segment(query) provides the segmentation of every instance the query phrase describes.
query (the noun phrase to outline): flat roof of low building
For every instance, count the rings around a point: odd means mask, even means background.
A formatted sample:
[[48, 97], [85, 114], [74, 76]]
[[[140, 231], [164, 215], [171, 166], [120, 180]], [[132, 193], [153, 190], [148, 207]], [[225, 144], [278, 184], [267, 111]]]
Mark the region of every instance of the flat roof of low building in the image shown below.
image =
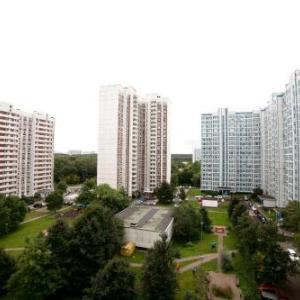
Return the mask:
[[125, 209], [117, 214], [116, 215], [119, 219], [123, 220], [125, 228], [133, 228], [147, 231], [158, 232], [164, 232], [169, 225], [173, 218], [171, 209], [167, 208], [143, 206], [144, 205], [135, 205], [137, 206], [132, 206]]

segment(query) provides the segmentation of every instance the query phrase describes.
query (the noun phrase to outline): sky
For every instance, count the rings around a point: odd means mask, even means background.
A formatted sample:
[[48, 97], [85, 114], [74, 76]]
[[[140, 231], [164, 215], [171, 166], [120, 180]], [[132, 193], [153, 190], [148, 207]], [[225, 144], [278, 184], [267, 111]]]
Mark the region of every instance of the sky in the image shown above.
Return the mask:
[[200, 113], [213, 112], [220, 107], [227, 107], [232, 110], [244, 110], [258, 109], [265, 106], [272, 92], [283, 91], [291, 73], [296, 69], [300, 69], [300, 1], [236, 0], [150, 0], [118, 0], [78, 1], [74, 0], [30, 1], [0, 0], [0, 101], [10, 102], [22, 110], [47, 112], [56, 118], [55, 141], [55, 151], [62, 152], [77, 148], [86, 151], [97, 151], [97, 134], [99, 86], [109, 84], [129, 85], [136, 88], [139, 94], [158, 93], [170, 99], [171, 111], [171, 153], [191, 153], [200, 143]]

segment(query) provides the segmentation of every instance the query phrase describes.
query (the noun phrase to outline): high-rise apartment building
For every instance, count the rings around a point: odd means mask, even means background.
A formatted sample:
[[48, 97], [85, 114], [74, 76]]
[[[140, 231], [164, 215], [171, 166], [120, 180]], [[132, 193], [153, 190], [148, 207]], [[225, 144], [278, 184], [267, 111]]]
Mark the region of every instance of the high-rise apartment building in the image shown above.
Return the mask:
[[170, 180], [170, 163], [168, 130], [169, 126], [169, 113], [167, 99], [155, 94], [147, 95], [141, 98], [133, 87], [123, 87], [119, 85], [113, 85], [111, 86], [105, 86], [100, 89], [99, 112], [99, 130], [98, 165], [97, 180], [98, 184], [106, 183], [114, 188], [123, 187], [129, 196], [135, 191], [148, 192], [152, 192], [161, 182]]
[[265, 194], [275, 198], [279, 207], [285, 206], [289, 200], [300, 200], [300, 71], [295, 71], [291, 76], [284, 92], [272, 94], [271, 98], [266, 107], [260, 111], [237, 113], [232, 113], [225, 109], [220, 109], [217, 114], [202, 114], [201, 129], [202, 164], [202, 190], [218, 190], [224, 187], [236, 192], [250, 192], [256, 187], [261, 187]]
[[0, 193], [5, 194], [33, 196], [36, 192], [43, 193], [47, 193], [53, 189], [54, 143], [54, 119], [45, 114], [41, 114], [36, 112], [29, 114], [13, 108], [10, 104], [0, 102], [0, 167]]
[[202, 114], [201, 119], [201, 147], [202, 151], [201, 156], [202, 176], [201, 185], [203, 190], [216, 190], [214, 191], [224, 190], [236, 192], [251, 192], [255, 187], [260, 186], [261, 175], [260, 170], [260, 111], [246, 112], [230, 112], [226, 109], [219, 109], [217, 113], [213, 114]]
[[262, 112], [262, 178], [262, 182], [261, 186], [265, 193], [275, 198], [278, 206], [285, 206], [289, 200], [300, 200], [300, 178], [299, 174], [300, 170], [300, 79], [300, 71], [296, 71], [290, 76], [290, 80], [286, 86], [285, 92], [281, 93], [273, 94], [270, 101], [267, 106]]

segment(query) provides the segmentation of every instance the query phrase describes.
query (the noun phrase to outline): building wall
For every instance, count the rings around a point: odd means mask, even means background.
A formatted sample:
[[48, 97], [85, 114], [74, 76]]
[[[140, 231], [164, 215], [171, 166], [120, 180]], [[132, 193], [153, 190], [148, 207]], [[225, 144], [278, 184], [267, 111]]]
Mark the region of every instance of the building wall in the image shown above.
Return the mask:
[[204, 190], [213, 190], [217, 191], [220, 187], [228, 187], [237, 192], [251, 192], [255, 187], [260, 186], [261, 175], [260, 164], [260, 112], [230, 112], [226, 109], [219, 109], [217, 113], [213, 114], [201, 114], [201, 157], [202, 173], [201, 188]]
[[136, 92], [133, 88], [124, 88], [121, 86], [117, 85], [115, 86], [105, 86], [100, 89], [99, 122], [98, 172], [97, 179], [98, 184], [105, 183], [110, 185], [114, 188], [123, 187], [130, 196], [135, 191], [152, 191], [161, 181], [170, 181], [170, 170], [168, 129], [169, 125], [168, 118], [168, 106], [165, 98], [162, 98], [158, 95], [149, 95], [144, 99], [138, 96]]
[[10, 104], [0, 103], [0, 162], [4, 167], [0, 175], [0, 193], [8, 194], [32, 196], [37, 192], [43, 193], [53, 190], [54, 146], [54, 128], [55, 124], [54, 119], [45, 114], [41, 114], [36, 112], [30, 114], [16, 110]]

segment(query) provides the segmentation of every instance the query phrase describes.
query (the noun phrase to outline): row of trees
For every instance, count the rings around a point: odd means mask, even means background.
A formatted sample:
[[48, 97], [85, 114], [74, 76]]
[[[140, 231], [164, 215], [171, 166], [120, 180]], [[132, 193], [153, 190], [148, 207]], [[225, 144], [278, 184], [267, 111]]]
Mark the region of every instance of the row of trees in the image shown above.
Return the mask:
[[23, 200], [16, 196], [9, 196], [1, 195], [0, 193], [0, 236], [4, 235], [16, 229], [22, 221], [23, 221], [27, 211], [27, 208], [25, 203]]
[[77, 203], [83, 205], [85, 208], [93, 203], [99, 203], [111, 209], [112, 212], [116, 213], [122, 210], [128, 206], [130, 202], [123, 189], [113, 189], [107, 184], [102, 184], [97, 186], [95, 179], [88, 179], [82, 186], [80, 195], [77, 200]]
[[54, 181], [57, 183], [63, 180], [68, 184], [76, 184], [81, 183], [90, 178], [96, 177], [97, 173], [97, 158], [96, 154], [92, 155], [75, 155], [69, 156], [71, 155], [56, 154], [54, 164]]
[[199, 187], [200, 185], [200, 163], [199, 161], [193, 162], [195, 163], [189, 162], [185, 162], [174, 160], [171, 165], [171, 182], [173, 186], [192, 186]]
[[[279, 237], [276, 224], [271, 223], [263, 224], [249, 217], [247, 210], [243, 202], [233, 199], [228, 208], [228, 213], [232, 223], [237, 240], [237, 247], [242, 258], [245, 269], [245, 273], [254, 286], [256, 286], [262, 283], [278, 283], [285, 279], [288, 274], [293, 274], [297, 272], [297, 265], [289, 259], [288, 253], [282, 250], [279, 244]], [[248, 295], [248, 297], [255, 299], [255, 295]]]
[[[86, 293], [85, 289], [90, 287], [90, 279], [98, 273], [119, 250], [123, 239], [123, 227], [121, 222], [115, 218], [113, 213], [109, 208], [98, 205], [88, 209], [79, 218], [72, 227], [68, 226], [63, 220], [58, 220], [56, 224], [49, 229], [47, 236], [41, 234], [33, 240], [29, 241], [23, 253], [19, 258], [15, 266], [11, 268], [11, 274], [4, 274], [0, 280], [12, 299], [43, 299], [50, 296], [54, 298], [62, 298], [68, 295], [81, 295]], [[0, 265], [0, 269], [3, 270], [3, 265]], [[8, 264], [7, 259], [2, 259]], [[2, 251], [1, 256], [4, 256]]]
[[8, 293], [8, 297], [18, 300], [60, 299], [68, 297], [81, 297], [85, 300], [104, 299], [129, 300], [137, 298], [140, 292], [142, 299], [174, 299], [177, 283], [174, 260], [175, 254], [167, 242], [166, 236], [162, 236], [161, 240], [157, 241], [152, 249], [147, 253], [142, 273], [140, 291], [136, 288], [134, 271], [130, 270], [128, 262], [116, 256], [121, 246], [123, 235], [123, 227], [120, 221], [116, 219], [110, 209], [101, 205], [96, 205], [88, 209], [75, 223], [73, 227], [68, 226], [63, 220], [59, 220], [49, 230], [47, 236], [40, 235], [36, 238], [28, 242], [23, 253], [16, 262], [3, 251], [0, 251], [0, 291], [1, 295]]

